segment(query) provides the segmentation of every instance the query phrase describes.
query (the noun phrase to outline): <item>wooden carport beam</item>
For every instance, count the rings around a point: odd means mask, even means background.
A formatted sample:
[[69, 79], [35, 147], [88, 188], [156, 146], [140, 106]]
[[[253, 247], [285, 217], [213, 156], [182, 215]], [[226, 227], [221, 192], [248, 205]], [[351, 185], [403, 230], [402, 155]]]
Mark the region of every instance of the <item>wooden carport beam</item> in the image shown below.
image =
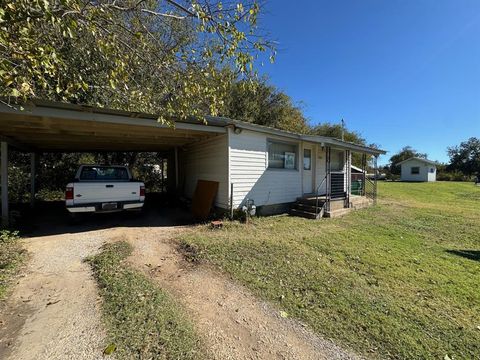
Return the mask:
[[1, 213], [2, 227], [8, 227], [9, 223], [8, 193], [8, 145], [6, 141], [1, 141], [0, 148], [0, 154], [1, 158], [0, 163], [0, 171], [1, 181], [0, 179], [1, 187], [1, 208], [2, 212]]
[[0, 135], [0, 141], [3, 142], [7, 143], [7, 144], [20, 150], [28, 152], [33, 151], [32, 147], [24, 144], [8, 136]]

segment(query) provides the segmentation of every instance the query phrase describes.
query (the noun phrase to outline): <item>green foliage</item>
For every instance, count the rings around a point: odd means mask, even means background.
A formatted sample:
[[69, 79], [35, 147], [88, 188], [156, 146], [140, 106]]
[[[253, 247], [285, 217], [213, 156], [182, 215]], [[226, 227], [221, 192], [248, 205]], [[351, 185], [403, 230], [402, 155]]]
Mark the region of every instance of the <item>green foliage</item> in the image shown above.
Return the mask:
[[294, 104], [291, 98], [283, 92], [273, 86], [268, 84], [265, 78], [258, 81], [242, 81], [232, 82], [228, 90], [224, 101], [225, 105], [224, 109], [221, 114], [226, 117], [289, 131], [300, 133], [305, 133], [309, 132], [308, 123], [303, 114], [301, 108]]
[[448, 165], [442, 164], [438, 164], [436, 168], [437, 168], [437, 173], [436, 177], [437, 181], [473, 181], [473, 177], [471, 176], [466, 175], [460, 171], [456, 170], [451, 170]]
[[25, 252], [19, 244], [19, 239], [18, 234], [19, 233], [5, 230], [0, 230], [0, 300], [3, 300], [6, 294], [7, 289], [12, 277], [15, 273], [25, 257]]
[[223, 229], [213, 231], [206, 227], [198, 227], [195, 232], [184, 235], [182, 241], [197, 249], [198, 256], [215, 264], [246, 285], [256, 294], [273, 303], [291, 316], [302, 320], [318, 333], [351, 347], [356, 351], [373, 358], [414, 359], [446, 358], [473, 359], [479, 354], [480, 295], [478, 284], [480, 280], [480, 260], [478, 230], [480, 226], [480, 188], [466, 183], [413, 183], [379, 182], [379, 206], [354, 212], [342, 218], [325, 221], [314, 221], [291, 217], [256, 218], [248, 227], [237, 222], [225, 223]]
[[342, 131], [344, 131], [344, 139], [345, 141], [361, 145], [366, 145], [366, 140], [359, 133], [354, 131], [350, 131], [347, 129], [342, 129], [342, 125], [338, 124], [330, 123], [326, 122], [313, 127], [311, 131], [314, 135], [330, 137], [338, 139], [342, 139]]
[[401, 167], [397, 164], [402, 161], [403, 161], [412, 157], [424, 158], [425, 159], [427, 158], [427, 154], [423, 153], [419, 153], [418, 151], [414, 149], [410, 146], [405, 146], [397, 153], [390, 158], [390, 162], [389, 166], [390, 168], [390, 172], [395, 175], [400, 175], [401, 171]]
[[159, 288], [142, 274], [133, 270], [125, 263], [125, 259], [131, 254], [132, 248], [127, 242], [115, 242], [103, 246], [101, 253], [88, 259], [92, 267], [94, 275], [100, 287], [100, 293], [103, 298], [103, 314], [107, 326], [108, 340], [110, 345], [106, 347], [105, 352], [113, 352], [116, 359], [198, 359], [203, 357], [202, 346], [191, 325], [186, 319], [176, 303], [168, 294]]
[[[347, 128], [343, 128], [341, 124], [338, 124], [326, 122], [327, 123], [322, 123], [312, 128], [310, 132], [314, 135], [321, 136], [330, 137], [338, 139], [342, 139], [342, 133], [343, 131], [345, 141], [360, 145], [367, 146], [366, 141], [358, 132], [348, 130]], [[361, 167], [362, 163], [362, 154], [352, 152], [352, 164], [356, 166]], [[368, 145], [372, 147], [378, 147], [374, 144]], [[371, 159], [370, 155], [367, 160]]]
[[241, 3], [227, 0], [221, 3], [207, 0], [186, 2], [151, 0], [146, 1], [128, 0], [107, 0], [94, 2], [83, 0], [2, 0], [0, 9], [0, 97], [18, 99], [39, 98], [81, 103], [160, 114], [160, 119], [166, 121], [173, 117], [215, 115], [222, 106], [221, 99], [227, 85], [220, 73], [221, 67], [232, 66], [240, 76], [248, 77], [255, 74], [253, 65], [260, 52], [271, 50], [272, 60], [276, 53], [271, 45], [256, 28], [261, 7], [256, 1]]
[[480, 139], [473, 137], [457, 146], [449, 147], [447, 151], [450, 158], [450, 163], [447, 170], [453, 171], [457, 171], [462, 173], [468, 176], [476, 175], [480, 175]]
[[[41, 200], [63, 200], [65, 185], [72, 181], [78, 168], [82, 164], [110, 164], [129, 166], [134, 178], [143, 180], [149, 192], [161, 191], [162, 187], [161, 173], [154, 168], [155, 164], [160, 166], [162, 155], [155, 152], [136, 153], [132, 152], [96, 152], [94, 153], [44, 153], [39, 155], [36, 180], [36, 199]], [[9, 197], [10, 201], [15, 203], [28, 202], [30, 194], [30, 154], [10, 150], [9, 155]]]

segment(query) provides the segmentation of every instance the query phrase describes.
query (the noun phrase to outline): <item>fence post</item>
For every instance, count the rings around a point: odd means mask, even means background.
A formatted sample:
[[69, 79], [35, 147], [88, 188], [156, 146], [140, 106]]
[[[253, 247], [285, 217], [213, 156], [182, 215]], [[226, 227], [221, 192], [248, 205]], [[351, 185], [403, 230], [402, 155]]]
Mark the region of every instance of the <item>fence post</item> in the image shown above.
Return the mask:
[[326, 204], [327, 204], [326, 208], [329, 213], [330, 211], [330, 207], [331, 187], [331, 163], [330, 165], [331, 156], [330, 152], [331, 148], [327, 146], [325, 152], [326, 150], [326, 200]]
[[378, 155], [375, 155], [374, 158], [374, 205], [378, 204], [377, 203], [377, 184], [378, 170], [377, 165]]

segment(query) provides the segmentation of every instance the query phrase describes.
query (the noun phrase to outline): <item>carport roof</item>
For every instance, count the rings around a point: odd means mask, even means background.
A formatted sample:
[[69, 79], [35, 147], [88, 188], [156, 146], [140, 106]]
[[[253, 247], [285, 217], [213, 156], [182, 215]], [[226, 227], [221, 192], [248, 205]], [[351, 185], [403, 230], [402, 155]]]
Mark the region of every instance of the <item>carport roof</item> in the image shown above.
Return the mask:
[[98, 108], [80, 105], [41, 101], [32, 101], [22, 110], [4, 105], [0, 105], [0, 135], [12, 145], [26, 150], [45, 151], [92, 151], [96, 150], [121, 151], [161, 151], [169, 149], [175, 146], [181, 146], [222, 133], [226, 133], [224, 126], [206, 125], [199, 122], [176, 122], [175, 128], [158, 122], [155, 116], [146, 114]]
[[304, 135], [222, 117], [207, 117], [207, 125], [195, 119], [176, 121], [174, 129], [168, 125], [159, 123], [156, 115], [56, 102], [34, 100], [23, 106], [23, 110], [0, 103], [0, 139], [20, 149], [32, 151], [162, 151], [177, 146], [184, 146], [199, 140], [226, 133], [228, 127], [233, 127], [300, 140], [343, 148], [375, 155], [386, 153], [382, 150], [358, 145], [327, 137]]

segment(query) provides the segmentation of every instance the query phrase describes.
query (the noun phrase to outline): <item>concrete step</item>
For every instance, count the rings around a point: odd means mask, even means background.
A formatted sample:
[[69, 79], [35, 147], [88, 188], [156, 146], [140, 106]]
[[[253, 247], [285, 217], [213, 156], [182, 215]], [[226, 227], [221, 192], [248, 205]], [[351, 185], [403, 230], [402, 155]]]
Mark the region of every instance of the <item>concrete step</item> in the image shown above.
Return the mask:
[[341, 208], [343, 209], [332, 210], [334, 211], [325, 212], [325, 217], [332, 218], [340, 217], [348, 213], [354, 209], [351, 208]]
[[305, 204], [297, 202], [293, 206], [293, 208], [298, 210], [305, 211], [309, 212], [316, 213], [320, 211], [323, 204], [319, 204], [319, 205], [318, 209], [315, 205]]
[[[317, 204], [317, 201], [315, 197], [307, 197], [309, 198], [304, 197], [301, 197], [297, 198], [297, 203], [308, 205], [313, 205], [313, 206]], [[318, 202], [318, 206], [321, 207], [325, 202], [325, 198], [319, 197]]]
[[294, 208], [290, 210], [290, 214], [294, 216], [296, 216], [311, 219], [316, 219], [320, 218], [319, 214], [314, 213], [316, 212], [301, 211], [303, 210], [294, 209]]

